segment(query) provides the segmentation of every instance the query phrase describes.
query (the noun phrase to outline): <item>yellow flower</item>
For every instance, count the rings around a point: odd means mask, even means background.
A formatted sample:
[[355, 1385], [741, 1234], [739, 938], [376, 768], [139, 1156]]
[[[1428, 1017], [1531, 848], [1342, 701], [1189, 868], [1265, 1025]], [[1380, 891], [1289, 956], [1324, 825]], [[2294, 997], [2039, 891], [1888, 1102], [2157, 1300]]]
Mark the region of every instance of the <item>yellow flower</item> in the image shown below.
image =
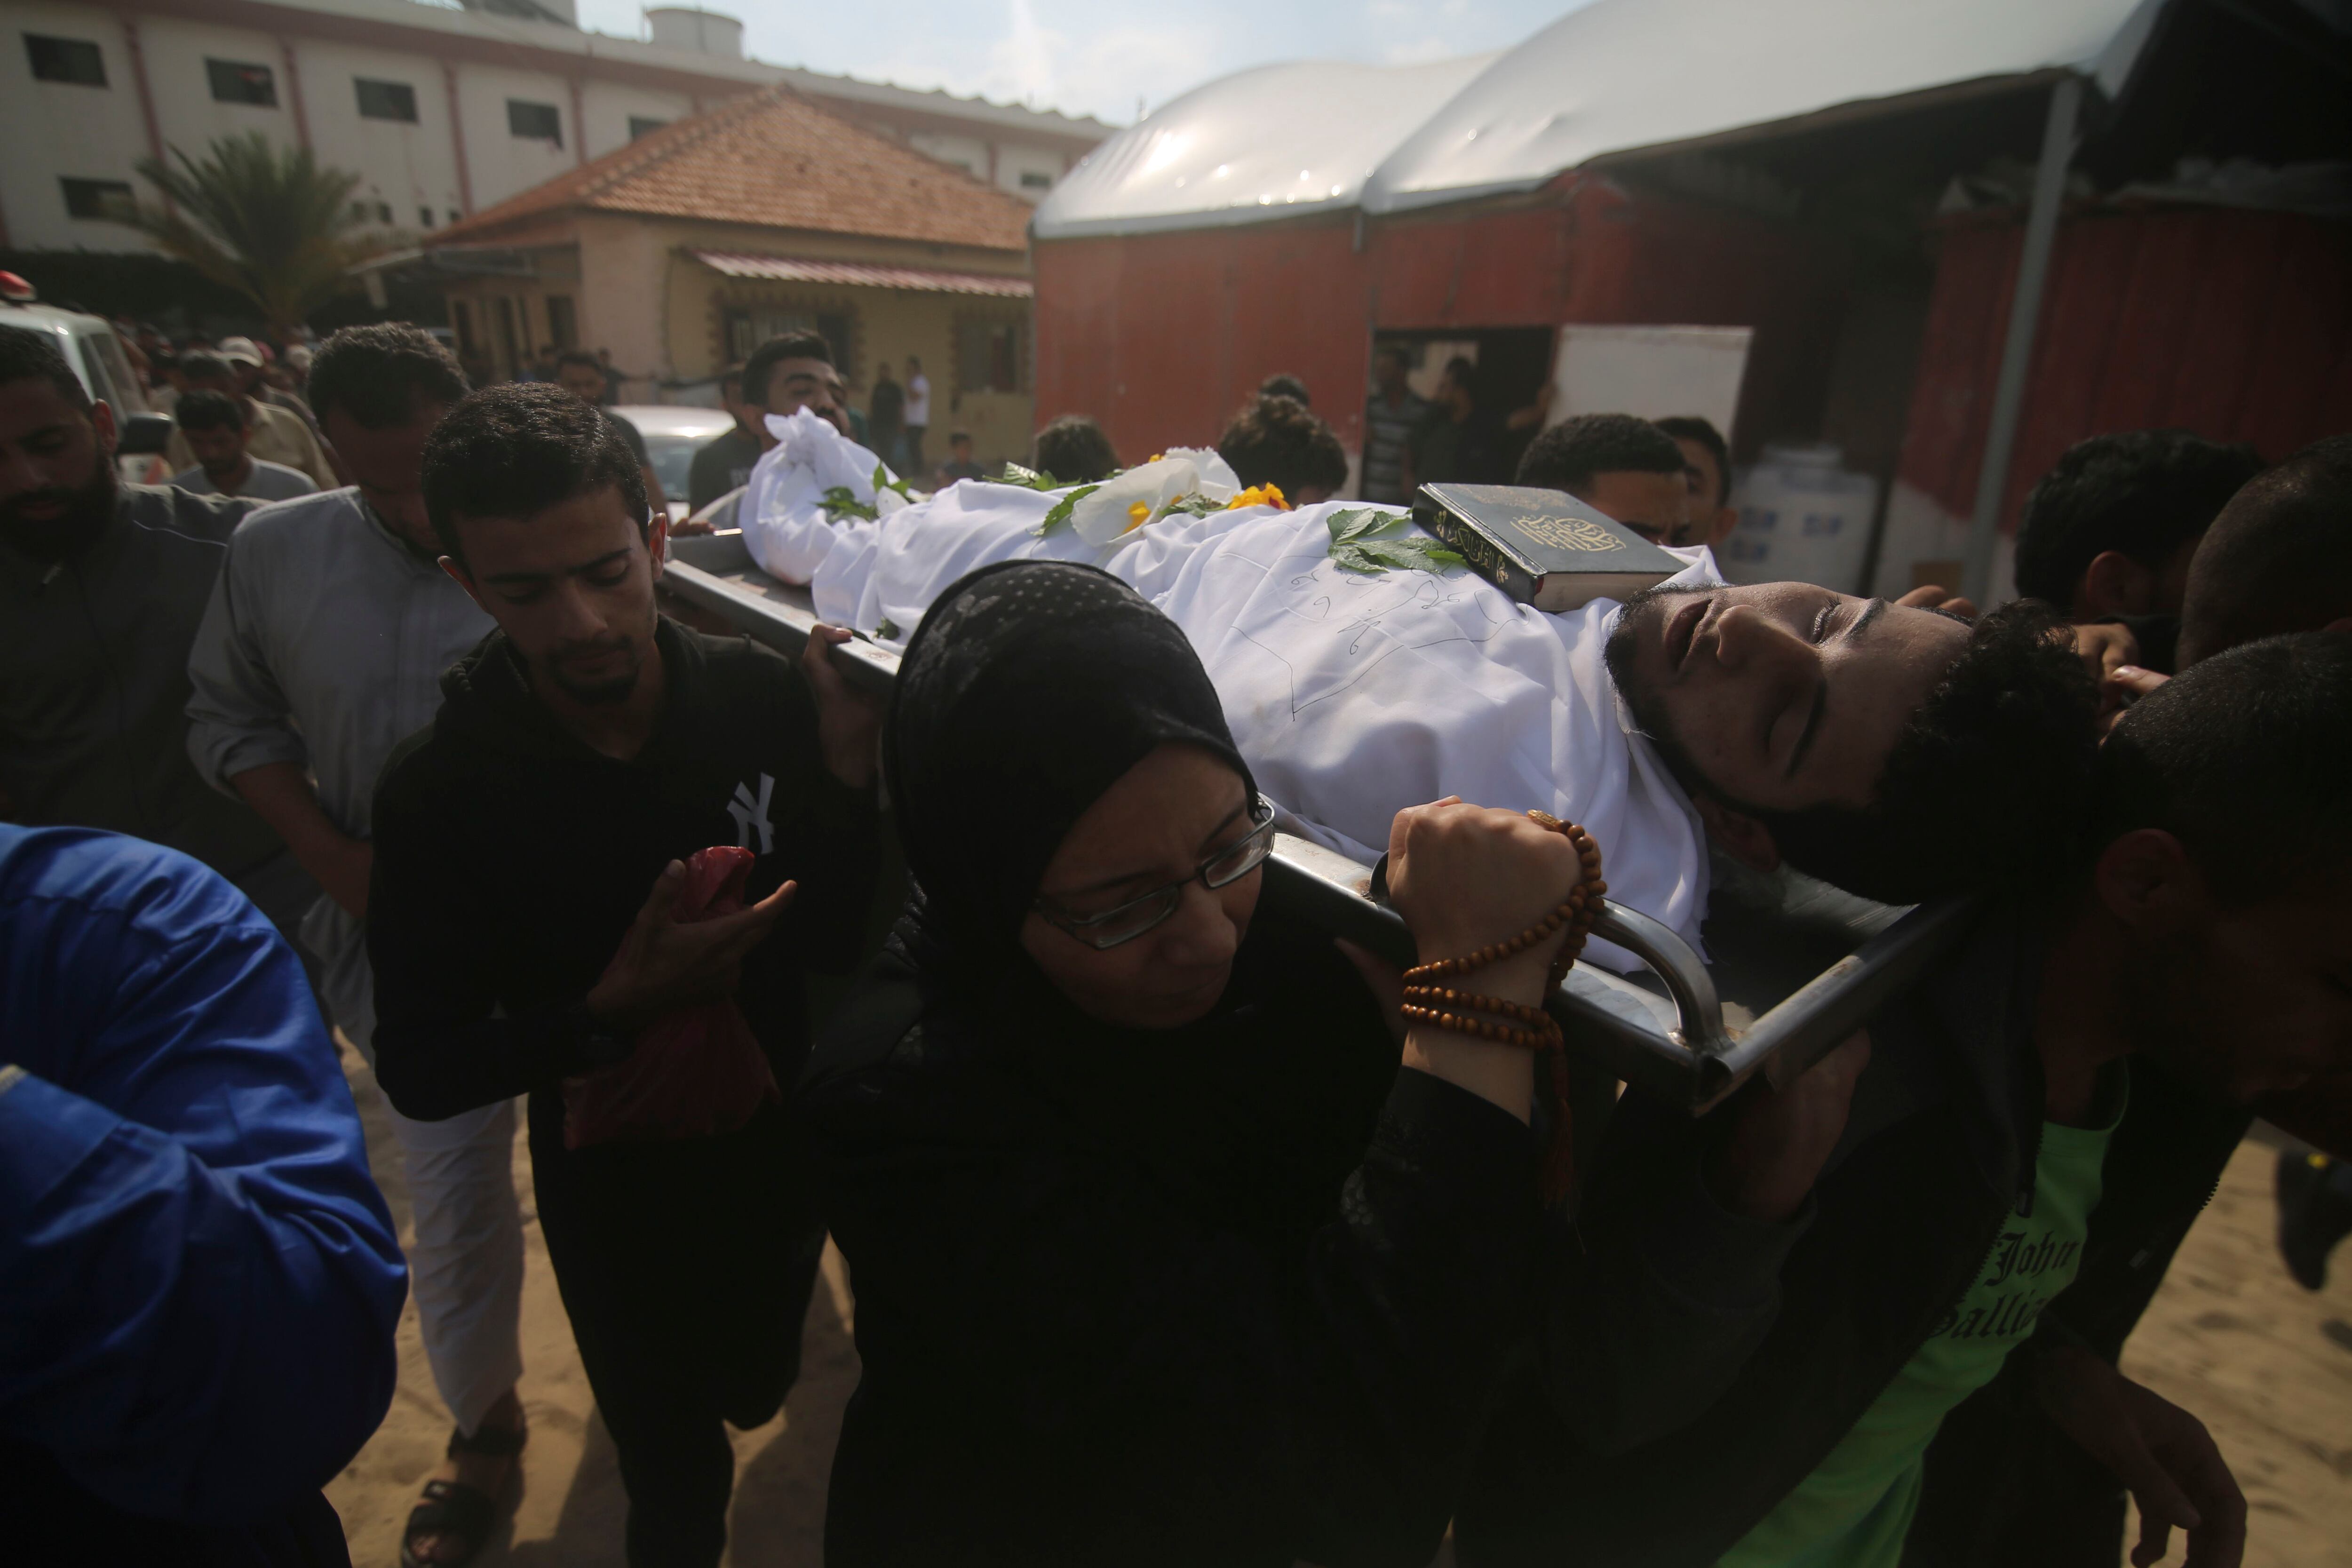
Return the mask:
[[1286, 501], [1278, 486], [1269, 482], [1263, 485], [1249, 488], [1237, 494], [1227, 505], [1226, 510], [1262, 505], [1272, 506], [1284, 510], [1293, 510]]
[[1148, 502], [1139, 500], [1131, 504], [1128, 509], [1128, 514], [1130, 520], [1128, 531], [1142, 526], [1150, 517], [1153, 510]]

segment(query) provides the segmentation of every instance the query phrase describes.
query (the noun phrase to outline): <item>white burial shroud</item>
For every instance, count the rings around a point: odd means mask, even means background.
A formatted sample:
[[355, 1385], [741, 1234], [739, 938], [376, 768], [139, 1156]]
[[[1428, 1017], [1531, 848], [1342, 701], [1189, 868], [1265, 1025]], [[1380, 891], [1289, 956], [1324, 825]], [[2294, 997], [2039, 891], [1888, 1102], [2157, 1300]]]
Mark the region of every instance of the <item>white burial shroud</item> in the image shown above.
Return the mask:
[[[1397, 810], [1453, 794], [1483, 805], [1544, 809], [1587, 826], [1602, 847], [1612, 898], [1661, 920], [1697, 948], [1707, 889], [1703, 831], [1690, 805], [1621, 705], [1601, 657], [1621, 606], [1605, 599], [1560, 616], [1521, 605], [1470, 571], [1354, 573], [1329, 561], [1328, 516], [1359, 503], [1333, 501], [1286, 512], [1268, 507], [1162, 518], [1124, 533], [1105, 531], [1102, 507], [1079, 519], [1104, 544], [1066, 523], [1042, 539], [1034, 533], [1060, 495], [967, 479], [911, 506], [886, 489], [879, 519], [827, 522], [820, 500], [835, 484], [869, 501], [876, 458], [806, 412], [769, 423], [783, 443], [761, 458], [739, 512], [750, 553], [772, 576], [811, 585], [818, 615], [900, 649], [940, 592], [975, 567], [1015, 557], [1096, 563], [1128, 582], [1177, 622], [1202, 658], [1259, 787], [1295, 828], [1368, 866], [1383, 849]], [[1176, 452], [1212, 498], [1239, 488], [1214, 453]], [[1693, 551], [1675, 584], [1719, 583], [1707, 552]], [[1591, 956], [1622, 970], [1635, 966], [1630, 956], [1597, 942]], [[1159, 488], [1139, 469], [1113, 483]], [[1124, 496], [1108, 496], [1117, 525], [1126, 523]]]

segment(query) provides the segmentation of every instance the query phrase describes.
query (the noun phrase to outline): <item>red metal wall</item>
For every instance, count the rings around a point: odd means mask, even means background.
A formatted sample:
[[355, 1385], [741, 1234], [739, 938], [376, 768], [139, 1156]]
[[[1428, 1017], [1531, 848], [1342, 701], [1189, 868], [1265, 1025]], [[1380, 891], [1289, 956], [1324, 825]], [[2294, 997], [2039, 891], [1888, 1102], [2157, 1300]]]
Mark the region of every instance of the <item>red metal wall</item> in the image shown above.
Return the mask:
[[1073, 412], [1093, 415], [1130, 462], [1171, 444], [1211, 444], [1227, 416], [1269, 373], [1301, 374], [1344, 444], [1358, 451], [1373, 331], [1552, 326], [1569, 322], [1751, 325], [1757, 330], [1739, 415], [1743, 439], [1809, 428], [1817, 418], [1843, 296], [1844, 265], [1834, 247], [1794, 226], [1623, 191], [1605, 180], [1580, 180], [1527, 200], [1368, 222], [1360, 249], [1353, 214], [1223, 230], [1039, 243], [1035, 247], [1038, 420]]
[[[2011, 531], [2025, 493], [2071, 444], [2092, 434], [2158, 426], [2184, 426], [2213, 438], [2250, 442], [2273, 460], [2321, 436], [2352, 430], [2352, 226], [2283, 215], [2214, 208], [2082, 211], [2062, 221], [2006, 494], [2002, 527]], [[2014, 214], [1958, 223], [1944, 232], [1899, 473], [1957, 517], [1970, 513], [2022, 236]]]

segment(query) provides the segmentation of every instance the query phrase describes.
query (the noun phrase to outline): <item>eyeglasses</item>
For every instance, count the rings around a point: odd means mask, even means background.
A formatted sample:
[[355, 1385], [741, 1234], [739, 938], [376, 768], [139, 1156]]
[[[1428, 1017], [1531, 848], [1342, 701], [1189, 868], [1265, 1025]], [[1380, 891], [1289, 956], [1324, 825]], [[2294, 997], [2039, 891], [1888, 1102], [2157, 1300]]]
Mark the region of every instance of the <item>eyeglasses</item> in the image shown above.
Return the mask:
[[1139, 937], [1171, 917], [1180, 906], [1185, 887], [1196, 879], [1211, 891], [1228, 886], [1257, 868], [1272, 853], [1276, 824], [1262, 801], [1253, 807], [1254, 828], [1248, 833], [1202, 861], [1192, 874], [1093, 916], [1076, 916], [1057, 909], [1041, 898], [1033, 906], [1043, 918], [1076, 939], [1098, 950], [1107, 950]]

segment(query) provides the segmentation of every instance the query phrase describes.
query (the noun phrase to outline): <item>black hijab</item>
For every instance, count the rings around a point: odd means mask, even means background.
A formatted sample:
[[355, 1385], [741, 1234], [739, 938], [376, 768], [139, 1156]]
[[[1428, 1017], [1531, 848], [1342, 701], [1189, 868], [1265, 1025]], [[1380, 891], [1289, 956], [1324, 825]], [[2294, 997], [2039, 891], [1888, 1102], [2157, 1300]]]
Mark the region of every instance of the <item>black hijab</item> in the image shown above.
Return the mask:
[[[1062, 1138], [1114, 1147], [1220, 1207], [1237, 1200], [1270, 1225], [1293, 1224], [1328, 1197], [1360, 1158], [1397, 1058], [1375, 1004], [1328, 938], [1258, 913], [1223, 996], [1207, 1017], [1172, 1030], [1127, 1029], [1087, 1017], [1055, 988], [1020, 945], [1019, 933], [1045, 869], [1076, 820], [1131, 767], [1163, 742], [1196, 744], [1228, 763], [1255, 797], [1254, 781], [1233, 743], [1215, 689], [1181, 629], [1129, 586], [1091, 565], [1021, 560], [982, 567], [950, 587], [927, 614], [905, 654], [883, 741], [884, 774], [916, 893], [899, 940], [933, 1008], [929, 1026], [969, 1030], [1019, 1079], [1024, 1109], [991, 1106], [989, 1135]], [[966, 1099], [943, 1110], [961, 1121], [982, 1110]]]

